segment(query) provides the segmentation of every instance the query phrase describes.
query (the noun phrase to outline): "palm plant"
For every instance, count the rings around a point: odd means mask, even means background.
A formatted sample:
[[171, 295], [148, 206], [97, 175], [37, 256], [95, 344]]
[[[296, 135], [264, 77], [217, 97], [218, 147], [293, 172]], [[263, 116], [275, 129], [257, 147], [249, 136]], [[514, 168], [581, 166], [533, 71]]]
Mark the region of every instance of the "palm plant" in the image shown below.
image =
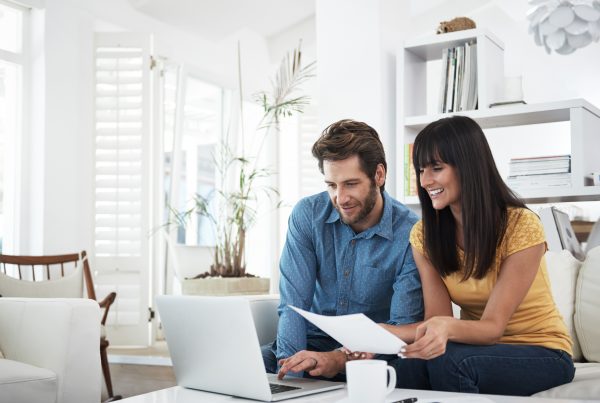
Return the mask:
[[[198, 194], [194, 197], [193, 206], [186, 211], [181, 212], [171, 209], [174, 225], [185, 225], [193, 213], [207, 217], [216, 230], [216, 244], [213, 262], [208, 272], [196, 276], [196, 278], [211, 276], [234, 277], [253, 276], [246, 273], [245, 255], [246, 237], [247, 231], [255, 222], [259, 195], [266, 195], [271, 202], [279, 195], [276, 187], [262, 184], [262, 179], [277, 175], [275, 171], [259, 165], [259, 158], [263, 150], [266, 139], [273, 134], [280, 135], [280, 119], [302, 113], [310, 98], [305, 95], [297, 95], [301, 84], [314, 75], [315, 62], [302, 66], [301, 43], [291, 54], [287, 54], [281, 62], [272, 84], [271, 92], [260, 92], [254, 96], [254, 101], [261, 106], [263, 115], [256, 129], [259, 139], [259, 143], [256, 153], [251, 156], [246, 155], [243, 145], [240, 154], [234, 151], [227, 136], [218, 146], [213, 158], [221, 179], [219, 188], [208, 197]], [[217, 212], [216, 216], [211, 206], [212, 196], [216, 196]], [[240, 109], [243, 97], [240, 71], [239, 75], [240, 95]], [[242, 126], [242, 144], [244, 144], [244, 131]], [[238, 64], [240, 59], [238, 45]]]

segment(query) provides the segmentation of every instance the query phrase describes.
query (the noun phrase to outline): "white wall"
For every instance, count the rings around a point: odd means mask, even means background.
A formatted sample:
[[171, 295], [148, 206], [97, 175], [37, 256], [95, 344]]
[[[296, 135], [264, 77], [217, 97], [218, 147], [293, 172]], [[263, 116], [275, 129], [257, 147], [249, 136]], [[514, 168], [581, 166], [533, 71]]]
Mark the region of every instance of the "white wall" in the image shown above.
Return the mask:
[[79, 11], [65, 1], [48, 1], [46, 9], [45, 41], [45, 133], [43, 165], [35, 167], [43, 172], [43, 199], [34, 201], [43, 203], [44, 218], [42, 231], [43, 237], [43, 253], [63, 253], [67, 251], [76, 251], [89, 244], [91, 234], [89, 213], [91, 190], [91, 168], [92, 120], [93, 58], [93, 36], [89, 34], [93, 19], [91, 15]]
[[[319, 68], [319, 90], [321, 123], [326, 124], [343, 117], [364, 120], [377, 129], [384, 140], [388, 161], [388, 183], [394, 183], [395, 163], [394, 135], [395, 131], [395, 95], [392, 91], [395, 85], [394, 75], [388, 73], [395, 65], [395, 54], [405, 39], [433, 35], [440, 21], [452, 19], [457, 16], [468, 16], [476, 22], [478, 27], [489, 29], [505, 43], [505, 74], [509, 76], [522, 75], [525, 100], [529, 103], [545, 102], [573, 98], [583, 98], [600, 107], [600, 43], [595, 43], [570, 55], [547, 55], [543, 49], [535, 45], [532, 37], [527, 34], [526, 2], [519, 0], [417, 0], [399, 2], [391, 0], [318, 0], [317, 5], [317, 41]], [[553, 135], [542, 139], [550, 143], [563, 134], [560, 128]], [[531, 137], [533, 151], [539, 143], [539, 137]], [[437, 87], [430, 94], [437, 97]], [[595, 209], [587, 204], [585, 210]]]
[[[316, 2], [317, 58], [317, 68], [319, 111], [319, 126], [323, 128], [336, 121], [348, 118], [365, 122], [374, 128], [379, 134], [385, 147], [388, 164], [394, 157], [393, 125], [394, 98], [390, 88], [394, 88], [390, 66], [394, 63], [383, 49], [382, 28], [382, 0], [322, 0]], [[388, 169], [387, 189], [393, 190], [393, 180]]]

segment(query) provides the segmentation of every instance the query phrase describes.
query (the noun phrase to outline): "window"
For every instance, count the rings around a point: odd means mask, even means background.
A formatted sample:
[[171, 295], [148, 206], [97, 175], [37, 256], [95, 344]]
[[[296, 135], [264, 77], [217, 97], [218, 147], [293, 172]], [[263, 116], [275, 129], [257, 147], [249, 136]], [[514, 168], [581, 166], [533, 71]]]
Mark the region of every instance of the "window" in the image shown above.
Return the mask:
[[[175, 139], [174, 155], [175, 171], [173, 190], [176, 194], [172, 195], [170, 203], [173, 208], [180, 212], [188, 210], [193, 204], [194, 196], [199, 195], [211, 201], [210, 205], [214, 212], [215, 206], [212, 202], [216, 188], [217, 172], [214, 159], [214, 154], [218, 143], [224, 139], [224, 134], [229, 123], [228, 110], [230, 102], [230, 92], [219, 87], [208, 83], [191, 76], [187, 76], [182, 81], [183, 86], [182, 90], [183, 108], [179, 124], [181, 128], [179, 138]], [[208, 218], [193, 214], [188, 225], [177, 229], [177, 242], [189, 245], [214, 246], [215, 242], [215, 235], [213, 226]], [[165, 158], [169, 160], [173, 152], [167, 148]], [[169, 115], [165, 108], [165, 124]], [[165, 175], [170, 174], [170, 170], [165, 170]]]
[[15, 252], [17, 248], [16, 242], [17, 236], [17, 223], [15, 219], [18, 215], [16, 199], [19, 175], [18, 164], [19, 147], [22, 136], [23, 74], [25, 60], [24, 39], [26, 16], [26, 9], [9, 3], [0, 2], [0, 252]]

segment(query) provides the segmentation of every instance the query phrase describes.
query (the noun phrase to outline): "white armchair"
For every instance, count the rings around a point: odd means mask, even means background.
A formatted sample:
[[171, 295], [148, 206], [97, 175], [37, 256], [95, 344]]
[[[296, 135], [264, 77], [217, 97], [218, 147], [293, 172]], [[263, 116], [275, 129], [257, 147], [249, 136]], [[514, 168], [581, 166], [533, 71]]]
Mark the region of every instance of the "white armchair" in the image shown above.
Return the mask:
[[97, 302], [87, 299], [71, 298], [57, 299], [35, 298], [0, 298], [0, 348], [6, 359], [0, 359], [0, 402], [22, 403], [53, 402], [62, 403], [100, 403], [101, 381], [100, 356], [98, 346], [100, 335], [100, 310]]

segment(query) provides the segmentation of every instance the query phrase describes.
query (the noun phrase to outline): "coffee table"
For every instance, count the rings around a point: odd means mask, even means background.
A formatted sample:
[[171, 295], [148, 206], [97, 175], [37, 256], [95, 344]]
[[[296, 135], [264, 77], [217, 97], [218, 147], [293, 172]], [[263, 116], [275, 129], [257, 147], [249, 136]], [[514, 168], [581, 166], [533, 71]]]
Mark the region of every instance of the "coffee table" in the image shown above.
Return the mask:
[[[525, 401], [533, 403], [568, 403], [585, 402], [585, 400], [523, 397], [492, 395], [482, 395], [403, 389], [395, 389], [386, 401], [390, 403], [410, 397], [416, 397], [421, 401], [433, 401], [458, 403], [462, 401], [468, 403], [487, 402], [492, 401], [496, 403], [515, 403]], [[127, 403], [211, 403], [234, 402], [255, 402], [257, 401], [189, 389], [177, 386], [121, 400]], [[347, 389], [342, 389], [282, 401], [292, 403], [331, 403], [342, 402], [347, 396]]]

